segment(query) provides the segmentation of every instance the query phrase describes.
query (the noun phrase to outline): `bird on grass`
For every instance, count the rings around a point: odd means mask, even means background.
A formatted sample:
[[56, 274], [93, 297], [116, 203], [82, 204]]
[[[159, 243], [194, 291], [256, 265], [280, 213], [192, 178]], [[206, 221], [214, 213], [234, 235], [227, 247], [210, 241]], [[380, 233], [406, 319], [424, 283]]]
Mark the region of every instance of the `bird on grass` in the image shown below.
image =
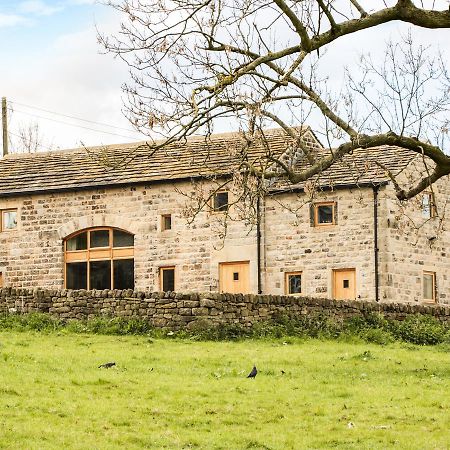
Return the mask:
[[97, 367], [100, 368], [106, 368], [108, 369], [116, 365], [116, 363], [114, 362], [106, 362], [108, 363], [101, 364], [101, 365]]
[[258, 372], [256, 366], [254, 365], [251, 371], [247, 377], [248, 378], [255, 378]]

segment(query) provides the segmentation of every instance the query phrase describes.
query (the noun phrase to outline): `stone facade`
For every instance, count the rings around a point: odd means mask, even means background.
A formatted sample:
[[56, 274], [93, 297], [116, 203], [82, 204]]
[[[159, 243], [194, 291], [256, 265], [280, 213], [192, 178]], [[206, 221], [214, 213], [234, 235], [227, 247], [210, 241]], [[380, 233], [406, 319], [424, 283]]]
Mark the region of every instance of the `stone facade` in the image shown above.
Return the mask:
[[[223, 238], [222, 215], [207, 210], [199, 213], [190, 225], [183, 214], [187, 198], [179, 192], [188, 192], [193, 188], [190, 182], [166, 183], [82, 190], [0, 198], [0, 209], [17, 208], [19, 220], [17, 230], [0, 232], [0, 265], [4, 286], [19, 288], [37, 287], [59, 289], [64, 288], [64, 239], [76, 231], [99, 226], [116, 227], [134, 234], [134, 265], [136, 290], [160, 291], [159, 267], [175, 266], [175, 290], [180, 291], [219, 291], [219, 262], [249, 261], [249, 292], [258, 294], [258, 254], [256, 229], [245, 225], [242, 221], [228, 221], [226, 237]], [[302, 295], [321, 298], [333, 296], [332, 279], [334, 269], [354, 268], [356, 272], [356, 298], [360, 300], [375, 300], [374, 227], [374, 192], [371, 187], [324, 190], [314, 201], [335, 201], [337, 205], [336, 224], [328, 227], [311, 227], [309, 206], [305, 194], [285, 193], [266, 197], [261, 207], [261, 292], [265, 294], [285, 294], [285, 272], [302, 272]], [[401, 216], [390, 185], [378, 189], [379, 301], [422, 302], [423, 270], [436, 272], [437, 300], [443, 304], [450, 304], [450, 265], [448, 220], [442, 224], [438, 218], [431, 220], [418, 230], [412, 230], [401, 224], [406, 216]], [[162, 214], [172, 214], [172, 230], [161, 231]], [[421, 218], [420, 205], [412, 205], [407, 217]], [[449, 197], [442, 184], [438, 194], [439, 203]], [[289, 212], [286, 206], [298, 210]]]
[[[233, 133], [203, 138], [197, 137], [173, 145], [150, 157], [145, 143], [90, 149], [89, 154], [83, 149], [16, 156], [10, 155], [0, 160], [0, 219], [7, 210], [17, 210], [17, 227], [9, 230], [0, 223], [0, 287], [61, 289], [67, 287], [64, 243], [75, 233], [102, 227], [122, 230], [134, 235], [134, 245], [122, 259], [134, 257], [119, 269], [128, 276], [126, 286], [132, 285], [134, 272], [134, 288], [141, 291], [162, 291], [161, 268], [174, 268], [175, 291], [218, 292], [222, 286], [226, 263], [246, 266], [241, 275], [226, 265], [231, 281], [246, 279], [245, 292], [280, 295], [287, 294], [287, 274], [294, 273], [301, 279], [301, 295], [318, 298], [349, 298], [336, 293], [338, 271], [347, 270], [355, 280], [355, 289], [351, 288], [351, 299], [385, 302], [423, 302], [424, 272], [435, 276], [435, 300], [441, 304], [450, 304], [450, 261], [449, 244], [450, 178], [440, 179], [433, 188], [439, 215], [428, 219], [422, 216], [421, 195], [404, 206], [395, 200], [395, 192], [379, 162], [400, 176], [401, 183], [424, 171], [423, 162], [405, 149], [388, 146], [357, 150], [322, 173], [313, 190], [308, 183], [285, 187], [278, 179], [260, 203], [260, 231], [242, 212], [242, 203], [233, 205], [236, 193], [229, 192], [230, 209], [225, 225], [223, 212], [213, 212], [208, 204], [194, 217], [186, 214], [187, 194], [202, 191], [206, 198], [234, 171], [236, 162], [233, 155], [243, 146], [240, 134]], [[266, 146], [299, 169], [304, 168], [305, 160], [290, 137], [279, 129], [265, 132], [264, 146], [257, 139], [247, 155], [252, 160], [267, 164]], [[333, 224], [314, 225], [312, 205], [325, 201], [334, 204]], [[309, 128], [299, 128], [304, 143], [319, 156], [327, 153]], [[119, 283], [84, 283], [87, 287], [118, 287]], [[96, 154], [99, 160], [126, 162], [108, 167], [92, 160]], [[171, 215], [171, 229], [163, 230], [163, 215]], [[92, 259], [97, 262], [109, 258], [94, 252]], [[83, 263], [89, 274], [90, 249]], [[114, 262], [109, 275], [114, 281]], [[116, 250], [110, 245], [110, 259]], [[239, 284], [233, 292], [242, 292]]]
[[373, 191], [369, 188], [356, 188], [325, 192], [316, 196], [315, 201], [335, 201], [338, 209], [336, 224], [328, 227], [311, 227], [309, 205], [304, 206], [294, 213], [288, 213], [285, 206], [295, 204], [294, 194], [286, 194], [270, 199], [266, 202], [264, 227], [265, 271], [265, 281], [264, 292], [281, 295], [285, 293], [284, 273], [302, 271], [303, 294], [314, 297], [332, 297], [332, 269], [356, 268], [357, 299], [374, 300], [375, 296], [374, 285], [374, 246]]
[[436, 302], [442, 304], [450, 304], [450, 223], [449, 216], [450, 194], [450, 183], [448, 178], [435, 183], [434, 190], [438, 215], [429, 219], [423, 217], [421, 209], [421, 195], [401, 207], [394, 199], [392, 186], [387, 186], [383, 195], [382, 201], [384, 205], [380, 223], [384, 230], [384, 236], [381, 243], [380, 254], [381, 263], [380, 280], [383, 290], [382, 299], [395, 299], [400, 302], [420, 302], [423, 298], [423, 276], [424, 271], [436, 273]]
[[[218, 289], [218, 263], [234, 257], [238, 248], [240, 258], [251, 258], [251, 270], [256, 270], [256, 232], [246, 228], [244, 224], [233, 222], [228, 228], [227, 241], [234, 244], [224, 246], [220, 234], [222, 217], [209, 211], [200, 212], [190, 226], [182, 215], [186, 199], [178, 190], [188, 192], [191, 188], [191, 183], [179, 183], [175, 186], [169, 183], [106, 189], [97, 189], [9, 198], [0, 198], [0, 209], [17, 208], [19, 217], [17, 230], [0, 232], [0, 264], [5, 286], [21, 288], [30, 287], [62, 288], [64, 284], [64, 263], [63, 240], [72, 233], [86, 228], [102, 226], [116, 227], [134, 234], [135, 288], [159, 290], [159, 267], [175, 266], [177, 290], [197, 290], [202, 291]], [[172, 230], [161, 231], [161, 215], [172, 213]], [[257, 289], [253, 276], [250, 284], [253, 292]]]
[[354, 317], [361, 317], [371, 313], [379, 313], [389, 319], [402, 320], [411, 314], [424, 314], [433, 316], [443, 322], [450, 324], [450, 307], [435, 305], [412, 305], [397, 303], [379, 303], [360, 301], [340, 301], [321, 298], [280, 296], [203, 293], [184, 293], [138, 292], [130, 290], [117, 291], [28, 290], [27, 289], [0, 289], [0, 312], [18, 313], [37, 312], [48, 313], [63, 320], [86, 319], [100, 316], [113, 317], [137, 318], [148, 320], [153, 326], [175, 329], [191, 329], [197, 326], [228, 324], [237, 324], [248, 326], [282, 315], [324, 315], [338, 321]]

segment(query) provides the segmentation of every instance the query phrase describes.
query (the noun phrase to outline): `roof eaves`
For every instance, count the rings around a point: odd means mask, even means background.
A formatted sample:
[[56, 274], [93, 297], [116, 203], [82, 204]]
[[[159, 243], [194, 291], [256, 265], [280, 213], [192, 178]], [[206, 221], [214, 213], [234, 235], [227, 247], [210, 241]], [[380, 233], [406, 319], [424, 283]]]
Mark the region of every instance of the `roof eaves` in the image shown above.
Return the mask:
[[[389, 184], [389, 180], [382, 181], [375, 181], [344, 183], [336, 183], [332, 185], [322, 185], [317, 189], [320, 191], [328, 191], [348, 189], [357, 188], [376, 187], [380, 187], [385, 186]], [[301, 193], [305, 192], [304, 188], [296, 186], [289, 188], [290, 187], [276, 189], [276, 188], [270, 190], [268, 195], [277, 195], [289, 193]]]
[[[6, 198], [36, 195], [40, 195], [53, 194], [63, 192], [73, 192], [91, 190], [109, 188], [120, 188], [141, 185], [156, 185], [166, 183], [168, 184], [202, 179], [213, 178], [203, 175], [193, 175], [176, 178], [132, 181], [113, 183], [107, 182], [89, 183], [77, 186], [59, 187], [44, 189], [22, 190], [8, 191], [0, 192], [0, 198]], [[231, 174], [227, 173], [222, 173], [224, 174], [215, 175], [214, 178], [224, 178], [231, 177]]]

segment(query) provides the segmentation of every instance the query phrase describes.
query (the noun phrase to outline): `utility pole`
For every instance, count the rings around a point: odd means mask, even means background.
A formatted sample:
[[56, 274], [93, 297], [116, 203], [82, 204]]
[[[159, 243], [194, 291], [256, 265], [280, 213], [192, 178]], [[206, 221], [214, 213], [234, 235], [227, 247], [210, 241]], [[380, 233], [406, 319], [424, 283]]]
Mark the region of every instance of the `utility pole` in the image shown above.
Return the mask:
[[7, 155], [8, 153], [8, 141], [7, 120], [7, 104], [6, 97], [2, 97], [2, 120], [3, 140], [3, 156]]

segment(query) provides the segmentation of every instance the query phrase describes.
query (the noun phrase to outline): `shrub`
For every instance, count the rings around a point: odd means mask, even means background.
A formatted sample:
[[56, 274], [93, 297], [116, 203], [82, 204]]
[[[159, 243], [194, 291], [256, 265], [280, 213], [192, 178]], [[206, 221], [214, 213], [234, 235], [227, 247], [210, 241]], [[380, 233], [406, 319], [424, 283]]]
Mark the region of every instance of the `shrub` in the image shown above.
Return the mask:
[[394, 321], [390, 323], [391, 332], [395, 337], [404, 341], [420, 345], [433, 345], [443, 342], [447, 333], [446, 326], [433, 317], [424, 315], [412, 315], [414, 316], [409, 316], [403, 321]]
[[385, 345], [390, 343], [395, 340], [393, 335], [388, 331], [382, 329], [376, 328], [369, 328], [360, 333], [361, 338], [367, 342], [381, 345]]
[[29, 313], [24, 315], [14, 314], [6, 314], [0, 315], [0, 328], [18, 331], [55, 331], [61, 329], [63, 326], [63, 322], [47, 314], [41, 313]]
[[0, 315], [0, 329], [8, 329], [18, 331], [30, 330], [47, 332], [62, 330], [74, 333], [88, 333], [112, 335], [148, 335], [161, 338], [187, 338], [197, 340], [210, 340], [215, 341], [236, 340], [248, 338], [263, 339], [277, 339], [291, 337], [303, 338], [308, 337], [314, 338], [339, 339], [345, 341], [362, 340], [366, 342], [385, 345], [396, 340], [422, 345], [432, 345], [440, 343], [450, 343], [450, 327], [430, 316], [414, 315], [408, 317], [403, 321], [388, 320], [379, 314], [372, 314], [362, 317], [354, 317], [343, 321], [323, 314], [294, 316], [280, 315], [269, 321], [259, 322], [250, 327], [239, 324], [226, 324], [214, 325], [209, 321], [199, 321], [192, 329], [175, 332], [153, 328], [149, 322], [143, 319], [118, 317], [97, 317], [86, 320], [71, 320], [66, 322], [43, 313], [30, 313], [25, 315], [9, 314]]
[[277, 327], [278, 333], [282, 332], [282, 336], [294, 336], [320, 338], [331, 338], [338, 337], [343, 328], [343, 323], [334, 320], [323, 314], [317, 314], [313, 315], [291, 316], [285, 315], [281, 315], [274, 318], [272, 322], [269, 322], [269, 325]]

